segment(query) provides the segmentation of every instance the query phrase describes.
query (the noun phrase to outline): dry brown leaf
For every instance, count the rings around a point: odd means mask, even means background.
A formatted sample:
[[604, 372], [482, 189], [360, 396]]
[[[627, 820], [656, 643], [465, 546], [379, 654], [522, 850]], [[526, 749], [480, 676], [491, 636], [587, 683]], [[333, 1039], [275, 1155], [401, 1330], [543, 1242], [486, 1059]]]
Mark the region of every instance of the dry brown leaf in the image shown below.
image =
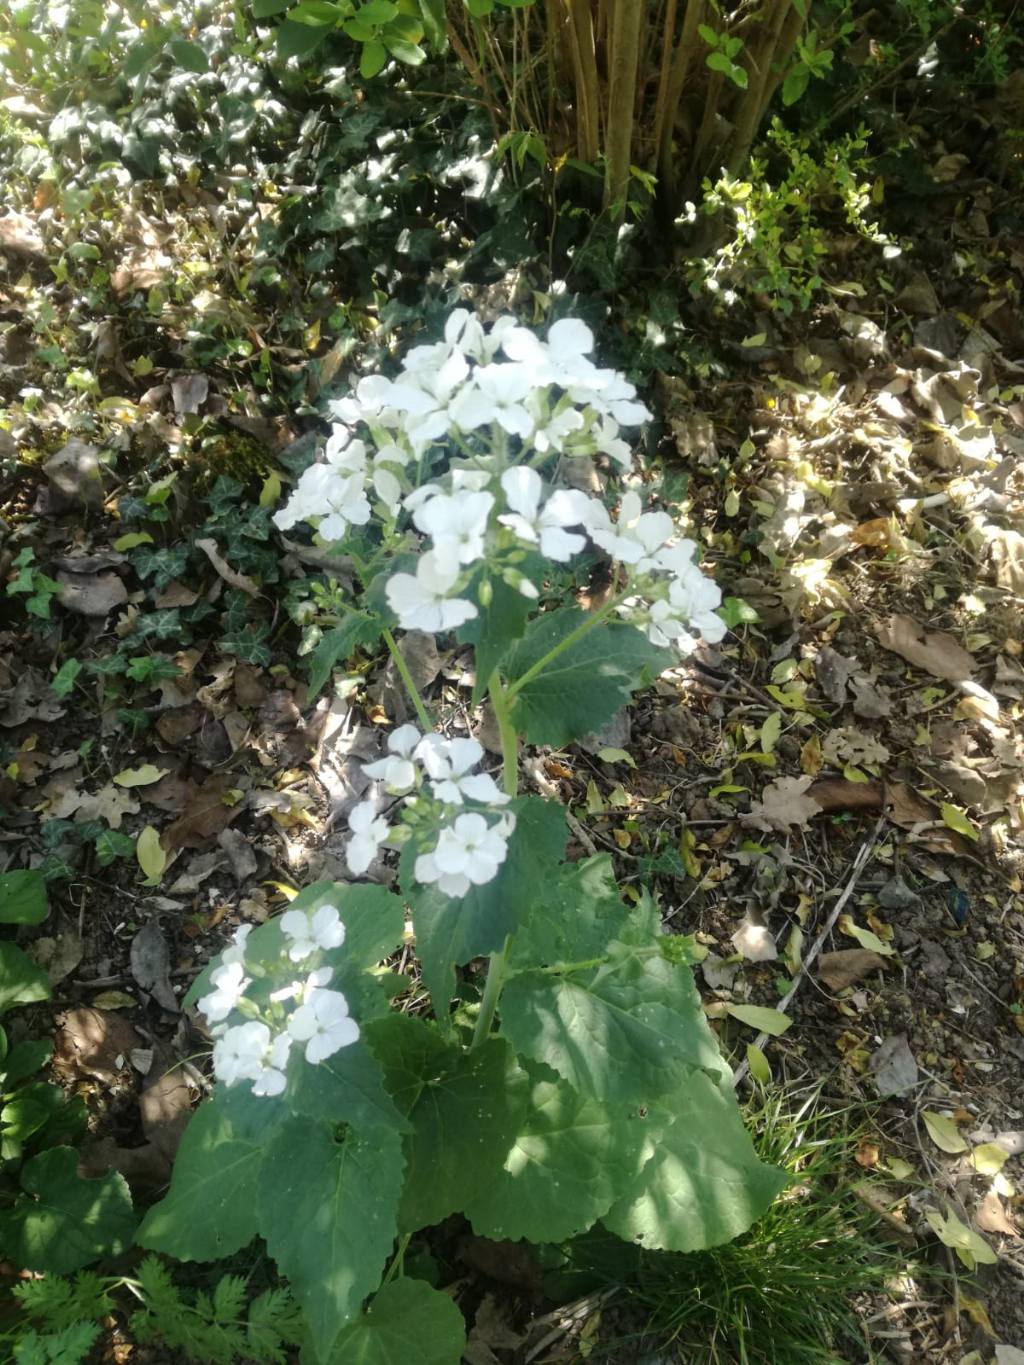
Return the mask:
[[198, 788], [193, 783], [181, 815], [163, 834], [161, 841], [168, 853], [183, 847], [198, 848], [207, 840], [215, 837], [235, 819], [244, 807], [244, 801], [232, 803], [227, 797], [232, 788], [232, 778], [226, 774], [214, 774]]
[[809, 793], [821, 811], [875, 809], [881, 808], [883, 797], [883, 788], [880, 782], [852, 782], [843, 778], [823, 778], [814, 782]]
[[822, 757], [830, 766], [842, 768], [847, 764], [878, 764], [887, 762], [890, 756], [889, 750], [878, 740], [852, 726], [846, 726], [829, 731], [822, 746]]
[[[137, 814], [140, 808], [139, 803], [124, 789], [109, 784], [96, 793], [88, 794], [80, 794], [80, 799], [75, 801], [75, 818], [77, 823], [97, 819], [104, 820], [115, 830], [119, 829], [125, 814]], [[50, 814], [56, 814], [53, 809]]]
[[116, 573], [76, 574], [60, 571], [56, 578], [60, 585], [58, 600], [67, 610], [89, 617], [104, 617], [128, 600], [128, 592], [121, 578]]
[[86, 1074], [106, 1084], [111, 1084], [126, 1064], [130, 1051], [141, 1046], [143, 1040], [130, 1023], [119, 1013], [80, 1006], [58, 1016], [55, 1042], [54, 1061], [59, 1073], [68, 1078]]
[[997, 1193], [992, 1189], [979, 1203], [975, 1216], [978, 1227], [987, 1232], [1019, 1237], [1020, 1233], [1017, 1226], [1007, 1213], [1005, 1208]]
[[743, 823], [765, 831], [774, 830], [785, 832], [794, 826], [802, 826], [821, 811], [821, 805], [807, 793], [813, 779], [806, 775], [801, 777], [784, 777], [766, 787], [759, 801], [752, 803], [750, 813], [743, 818]]
[[772, 961], [778, 959], [778, 952], [771, 933], [763, 922], [749, 912], [742, 924], [731, 937], [731, 942], [735, 950], [748, 960], [755, 962]]
[[205, 712], [198, 702], [192, 702], [183, 707], [179, 707], [163, 712], [156, 721], [156, 730], [165, 743], [172, 747], [176, 747], [199, 728], [203, 721]]
[[858, 948], [838, 950], [820, 954], [818, 961], [818, 972], [821, 979], [830, 990], [837, 993], [885, 966], [885, 959], [878, 954], [869, 950]]
[[971, 677], [974, 667], [974, 657], [965, 650], [953, 636], [944, 632], [928, 631], [909, 616], [896, 614], [876, 626], [876, 633], [882, 646], [935, 677], [954, 682], [965, 681]]

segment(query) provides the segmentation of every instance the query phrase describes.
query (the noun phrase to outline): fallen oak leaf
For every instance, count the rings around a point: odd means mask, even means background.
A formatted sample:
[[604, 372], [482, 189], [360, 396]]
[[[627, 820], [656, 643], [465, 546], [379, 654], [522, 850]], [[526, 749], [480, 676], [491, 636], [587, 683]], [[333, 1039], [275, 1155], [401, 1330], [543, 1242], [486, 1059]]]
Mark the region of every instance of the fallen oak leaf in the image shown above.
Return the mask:
[[882, 647], [901, 656], [908, 662], [933, 676], [952, 682], [962, 682], [971, 678], [974, 668], [974, 657], [951, 635], [945, 632], [928, 631], [909, 616], [895, 614], [876, 626], [876, 634]]
[[752, 803], [750, 812], [742, 818], [742, 823], [765, 831], [776, 830], [787, 832], [793, 826], [802, 826], [821, 811], [821, 806], [807, 792], [813, 780], [809, 775], [799, 777], [784, 777], [766, 787], [759, 801]]

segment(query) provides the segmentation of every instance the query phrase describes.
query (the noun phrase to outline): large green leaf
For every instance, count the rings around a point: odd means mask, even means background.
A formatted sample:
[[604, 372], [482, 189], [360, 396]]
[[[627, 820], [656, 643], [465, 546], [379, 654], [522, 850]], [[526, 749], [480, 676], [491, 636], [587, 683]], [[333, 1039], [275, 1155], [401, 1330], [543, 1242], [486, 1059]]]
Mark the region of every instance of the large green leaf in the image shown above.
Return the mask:
[[45, 879], [42, 873], [34, 870], [20, 870], [0, 874], [0, 923], [11, 924], [38, 924], [46, 917], [48, 910]]
[[351, 1124], [362, 1132], [375, 1127], [401, 1132], [409, 1131], [409, 1125], [384, 1089], [381, 1065], [361, 1039], [314, 1067], [306, 1062], [300, 1048], [294, 1049], [289, 1065], [290, 1079], [287, 1095], [289, 1106], [295, 1114]]
[[554, 1242], [573, 1237], [591, 1226], [633, 1183], [649, 1157], [647, 1110], [621, 1103], [606, 1103], [580, 1094], [545, 1070], [533, 1069], [525, 1119], [499, 1174], [465, 1209], [476, 1233], [490, 1238]]
[[[595, 627], [555, 657], [517, 692], [512, 717], [530, 743], [561, 746], [601, 727], [626, 702], [637, 688], [644, 686], [673, 662], [671, 652], [655, 647], [642, 632], [629, 625], [612, 622]], [[524, 635], [504, 659], [503, 669], [512, 683], [521, 678], [551, 650], [586, 621], [586, 614], [574, 608], [563, 608], [543, 614], [530, 623]]]
[[331, 1365], [459, 1365], [466, 1340], [463, 1316], [449, 1296], [430, 1287], [424, 1280], [398, 1279], [383, 1287], [363, 1314], [343, 1330], [330, 1357]]
[[302, 1306], [319, 1356], [327, 1357], [341, 1329], [359, 1310], [364, 1299], [377, 1288], [397, 1232], [396, 1213], [404, 1165], [399, 1134], [378, 1129], [360, 1132], [321, 1121], [295, 1117], [280, 1127], [267, 1152], [260, 1182], [259, 1222], [269, 1250]]
[[579, 1092], [612, 1102], [646, 1103], [683, 1082], [695, 1066], [720, 1074], [728, 1074], [702, 1010], [689, 967], [673, 965], [660, 955], [657, 945], [637, 947], [616, 941], [609, 946], [609, 961], [600, 967], [562, 974], [537, 971], [523, 973], [507, 982], [501, 1001], [501, 1029], [518, 1051], [550, 1066]]
[[280, 1106], [268, 1098], [252, 1096], [250, 1088], [244, 1084], [229, 1089], [219, 1085], [212, 1098], [200, 1106], [188, 1124], [177, 1153], [169, 1193], [146, 1214], [136, 1239], [142, 1246], [169, 1254], [181, 1261], [212, 1261], [232, 1254], [248, 1244], [257, 1234], [256, 1199], [264, 1150], [270, 1135], [283, 1116]]
[[604, 1225], [621, 1237], [655, 1249], [688, 1252], [728, 1242], [745, 1232], [787, 1184], [786, 1173], [759, 1161], [741, 1118], [731, 1086], [716, 1086], [703, 1072], [697, 1072], [654, 1107], [653, 1115], [670, 1119], [670, 1127], [658, 1138], [652, 1158], [627, 1194], [603, 1217]]
[[[477, 617], [460, 628], [455, 635], [459, 642], [473, 644], [476, 678], [473, 699], [478, 702], [486, 691], [491, 674], [515, 642], [522, 637], [531, 613], [537, 604], [499, 578], [488, 577], [485, 567], [475, 574], [466, 593], [474, 601], [479, 602], [481, 583], [486, 576], [489, 585], [490, 599], [486, 605], [479, 603]], [[529, 555], [519, 567], [532, 580], [540, 581], [541, 576], [539, 556]]]
[[0, 1012], [14, 1004], [35, 1002], [48, 999], [50, 995], [49, 981], [45, 972], [40, 968], [16, 945], [6, 942], [0, 942]]
[[505, 1041], [493, 1037], [472, 1052], [442, 1039], [435, 1026], [401, 1014], [370, 1025], [370, 1044], [383, 1063], [387, 1087], [399, 1107], [408, 1115], [414, 1131], [406, 1138], [407, 1178], [399, 1215], [401, 1231], [410, 1232], [438, 1222], [460, 1209], [499, 1172], [524, 1116], [525, 1079]]
[[507, 936], [517, 930], [522, 915], [556, 873], [568, 837], [562, 807], [537, 797], [523, 797], [508, 806], [516, 815], [517, 826], [508, 844], [507, 856], [496, 877], [484, 886], [474, 887], [462, 898], [447, 897], [435, 887], [416, 883], [412, 874], [417, 851], [411, 840], [402, 853], [401, 884], [411, 905], [424, 984], [430, 992], [437, 1015], [445, 1015], [454, 985], [454, 966], [502, 949]]
[[0, 1242], [7, 1258], [20, 1268], [64, 1275], [91, 1263], [101, 1256], [118, 1254], [130, 1244], [136, 1220], [127, 1184], [122, 1176], [115, 1172], [98, 1179], [85, 1179], [78, 1175], [78, 1153], [70, 1147], [54, 1147], [30, 1159], [21, 1170], [20, 1179], [23, 1191], [9, 1210], [0, 1215]]
[[585, 960], [603, 955], [608, 943], [620, 934], [631, 914], [621, 900], [610, 855], [602, 854], [571, 864], [562, 864], [540, 894], [527, 905], [524, 920], [515, 938], [510, 960], [514, 970]]

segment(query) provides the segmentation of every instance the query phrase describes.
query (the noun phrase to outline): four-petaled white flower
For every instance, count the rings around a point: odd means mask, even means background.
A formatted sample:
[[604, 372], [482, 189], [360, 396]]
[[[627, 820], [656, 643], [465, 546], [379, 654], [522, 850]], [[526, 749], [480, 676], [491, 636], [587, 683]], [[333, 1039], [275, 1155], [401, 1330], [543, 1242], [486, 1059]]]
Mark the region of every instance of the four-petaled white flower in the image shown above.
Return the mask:
[[558, 490], [548, 497], [541, 511], [541, 500], [544, 490], [543, 480], [536, 471], [527, 466], [520, 465], [506, 470], [500, 480], [510, 512], [499, 516], [498, 521], [512, 529], [518, 538], [532, 544], [538, 544], [542, 553], [551, 560], [564, 563], [585, 547], [587, 537], [569, 532], [563, 528], [583, 524], [589, 514], [590, 499], [583, 493], [567, 489]]
[[431, 779], [433, 795], [440, 800], [452, 805], [462, 805], [465, 799], [491, 805], [505, 805], [511, 798], [500, 791], [491, 774], [475, 773], [469, 771], [483, 759], [483, 749], [479, 742], [471, 738], [442, 739], [434, 734], [423, 738], [417, 750], [417, 755]]
[[530, 367], [524, 364], [500, 362], [478, 367], [473, 374], [473, 384], [465, 386], [450, 404], [451, 417], [462, 431], [471, 431], [496, 422], [506, 433], [524, 438], [529, 436], [533, 428], [533, 421], [525, 402], [534, 384]]
[[397, 728], [388, 738], [387, 745], [390, 756], [364, 765], [363, 770], [367, 776], [384, 782], [387, 790], [393, 794], [403, 794], [416, 785], [417, 770], [413, 757], [414, 751], [422, 739], [421, 732], [413, 725], [407, 724]]
[[244, 976], [244, 968], [241, 962], [232, 961], [223, 964], [214, 969], [210, 976], [210, 981], [215, 989], [198, 1001], [198, 1007], [210, 1022], [216, 1023], [225, 1019], [237, 1006], [252, 978]]
[[263, 1055], [261, 1070], [255, 1078], [252, 1090], [255, 1096], [275, 1096], [284, 1092], [287, 1082], [285, 1068], [292, 1041], [291, 1035], [284, 1031], [274, 1039]]
[[587, 527], [592, 539], [612, 557], [624, 564], [643, 568], [655, 566], [654, 556], [673, 535], [676, 526], [667, 512], [643, 512], [641, 499], [636, 492], [630, 491], [622, 497], [617, 521], [613, 521], [604, 505], [596, 499], [590, 499]]
[[304, 1002], [290, 1016], [287, 1026], [290, 1037], [299, 1043], [305, 1043], [305, 1056], [308, 1063], [317, 1064], [358, 1040], [360, 1033], [358, 1024], [350, 1017], [345, 997], [339, 992], [315, 988], [307, 996]]
[[280, 1078], [267, 1077], [260, 1095], [279, 1095], [284, 1088], [283, 1066], [291, 1041], [281, 1044], [279, 1039], [275, 1039], [266, 1024], [260, 1020], [249, 1020], [230, 1029], [213, 1044], [213, 1069], [218, 1081], [224, 1081], [224, 1085], [233, 1085], [237, 1081], [261, 1081], [267, 1069], [279, 1073]]
[[507, 840], [512, 823], [507, 816], [490, 827], [483, 815], [473, 813], [458, 816], [452, 825], [441, 830], [436, 847], [431, 852], [419, 855], [415, 861], [414, 874], [417, 881], [427, 884], [436, 883], [441, 891], [450, 896], [464, 896], [472, 885], [484, 885], [493, 879], [507, 854]]
[[346, 858], [349, 868], [354, 875], [362, 875], [374, 860], [380, 846], [388, 837], [390, 830], [386, 820], [376, 815], [375, 806], [372, 801], [364, 801], [355, 806], [349, 816], [349, 825], [352, 835], [346, 845]]
[[345, 927], [340, 918], [337, 908], [330, 904], [321, 906], [310, 916], [303, 910], [289, 910], [282, 915], [280, 922], [282, 932], [289, 941], [288, 956], [292, 962], [301, 961], [319, 949], [327, 950], [337, 948], [343, 944], [345, 936]]
[[458, 562], [432, 551], [420, 555], [415, 574], [401, 573], [390, 576], [385, 589], [388, 603], [403, 629], [437, 633], [453, 629], [478, 616], [478, 610], [475, 604], [467, 600], [449, 596], [459, 577], [460, 567]]
[[494, 496], [486, 492], [473, 492], [456, 496], [437, 494], [414, 512], [413, 520], [418, 529], [432, 538], [434, 553], [438, 555], [443, 563], [472, 564], [484, 556], [484, 543], [490, 512], [494, 505]]

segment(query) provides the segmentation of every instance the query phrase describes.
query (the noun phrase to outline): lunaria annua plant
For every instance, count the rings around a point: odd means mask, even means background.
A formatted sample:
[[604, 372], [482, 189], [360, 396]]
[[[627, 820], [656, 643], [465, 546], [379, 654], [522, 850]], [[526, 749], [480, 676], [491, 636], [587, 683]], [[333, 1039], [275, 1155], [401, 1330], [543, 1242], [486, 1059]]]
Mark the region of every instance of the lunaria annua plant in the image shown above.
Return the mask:
[[[718, 591], [668, 511], [644, 509], [623, 433], [650, 416], [623, 375], [595, 364], [591, 331], [578, 319], [557, 320], [542, 339], [507, 316], [487, 326], [461, 308], [449, 316], [443, 340], [411, 349], [395, 378], [367, 376], [338, 404], [323, 460], [307, 468], [276, 520], [283, 531], [305, 523], [342, 558], [351, 593], [335, 593], [343, 616], [315, 645], [322, 680], [336, 661], [384, 639], [418, 720], [392, 729], [349, 815], [344, 845], [351, 881], [306, 886], [282, 916], [238, 935], [189, 992], [210, 1025], [216, 1086], [185, 1132], [168, 1195], [147, 1214], [139, 1240], [184, 1260], [226, 1257], [260, 1235], [307, 1313], [306, 1361], [458, 1362], [464, 1342], [461, 1316], [450, 1298], [403, 1271], [410, 1239], [457, 1213], [481, 1236], [558, 1245], [595, 1225], [649, 1247], [687, 1252], [739, 1236], [768, 1205], [784, 1178], [757, 1160], [735, 1103], [731, 1079], [692, 982], [693, 940], [663, 931], [659, 909], [645, 888], [619, 888], [607, 854], [568, 862], [565, 812], [558, 802], [518, 793], [519, 743], [561, 746], [599, 728], [641, 687], [704, 641], [723, 638]], [[484, 747], [446, 715], [431, 716], [393, 633], [396, 628], [453, 637], [475, 653], [474, 703], [488, 702], [503, 759], [498, 773], [487, 771]], [[598, 560], [612, 568], [601, 604], [582, 611], [575, 594]], [[387, 963], [402, 944], [415, 944], [417, 975], [398, 975]], [[603, 468], [607, 493], [581, 491], [579, 473]], [[395, 891], [371, 881], [396, 854]]]

